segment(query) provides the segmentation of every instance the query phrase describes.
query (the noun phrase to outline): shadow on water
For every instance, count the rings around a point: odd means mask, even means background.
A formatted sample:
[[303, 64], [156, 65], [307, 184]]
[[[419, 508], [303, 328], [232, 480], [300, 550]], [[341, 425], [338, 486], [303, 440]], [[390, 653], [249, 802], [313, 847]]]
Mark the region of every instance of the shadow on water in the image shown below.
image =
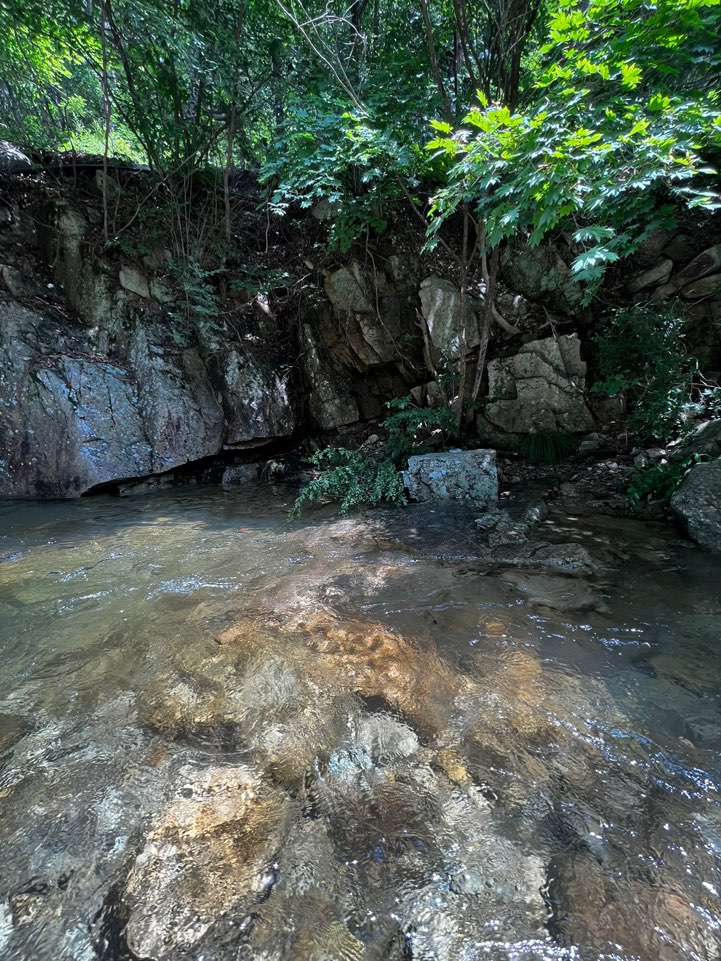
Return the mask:
[[68, 503], [0, 505], [0, 854], [0, 955], [4, 959], [206, 961], [339, 961], [607, 959], [718, 961], [720, 955], [721, 829], [721, 566], [662, 529], [629, 521], [552, 515], [545, 526], [549, 542], [582, 545], [594, 557], [594, 574], [484, 564], [464, 517], [445, 512], [342, 519], [322, 510], [293, 525], [285, 521], [293, 491], [268, 485], [228, 492], [199, 488], [122, 500], [100, 497]]

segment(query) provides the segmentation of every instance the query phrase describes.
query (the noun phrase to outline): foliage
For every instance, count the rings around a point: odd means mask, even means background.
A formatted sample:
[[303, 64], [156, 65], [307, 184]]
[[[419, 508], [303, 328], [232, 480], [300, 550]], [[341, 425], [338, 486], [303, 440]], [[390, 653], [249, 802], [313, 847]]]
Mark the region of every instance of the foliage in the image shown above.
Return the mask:
[[610, 311], [602, 318], [594, 341], [598, 354], [598, 368], [602, 379], [593, 386], [592, 390], [612, 397], [625, 392], [629, 405], [628, 425], [643, 438], [668, 439], [678, 430], [691, 399], [693, 366], [691, 360], [683, 351], [683, 316], [676, 308], [655, 304], [644, 304]]
[[150, 247], [127, 234], [121, 234], [114, 237], [106, 243], [106, 248], [109, 253], [118, 254], [130, 258], [137, 258], [145, 256], [151, 253]]
[[429, 162], [413, 141], [414, 130], [390, 124], [387, 105], [379, 100], [374, 101], [368, 111], [361, 111], [336, 96], [305, 97], [303, 104], [291, 107], [279, 132], [275, 153], [261, 168], [260, 181], [267, 185], [270, 208], [276, 214], [284, 215], [292, 204], [306, 209], [323, 200], [332, 206], [333, 214], [329, 235], [330, 246], [345, 253], [355, 240], [369, 230], [380, 233], [386, 228], [389, 205], [403, 197], [403, 188], [416, 188]]
[[532, 464], [554, 465], [565, 459], [576, 449], [577, 443], [573, 437], [561, 431], [537, 431], [529, 434], [521, 438], [518, 445], [519, 453]]
[[388, 438], [376, 455], [370, 456], [362, 450], [353, 451], [343, 448], [326, 448], [312, 455], [309, 462], [325, 472], [310, 482], [301, 492], [291, 512], [291, 517], [298, 517], [304, 503], [324, 499], [340, 502], [341, 514], [364, 504], [374, 506], [382, 502], [402, 507], [406, 502], [402, 477], [399, 469], [411, 454], [421, 452], [434, 433], [440, 432], [442, 441], [446, 443], [455, 428], [455, 418], [450, 410], [443, 408], [418, 407], [411, 397], [393, 399], [385, 405], [393, 412], [379, 425], [388, 432]]
[[[246, 0], [221, 0], [210, 5], [181, 0], [172, 4], [161, 0], [97, 0], [93, 3], [66, 4], [60, 0], [2, 0], [0, 7], [0, 135], [42, 147], [105, 149], [104, 117], [106, 101], [110, 111], [109, 152], [146, 160], [152, 167], [166, 175], [186, 174], [212, 160], [219, 164], [236, 149], [241, 156], [257, 158], [258, 138], [267, 138], [278, 103], [281, 67], [276, 57], [290, 31], [273, 0], [255, 3], [250, 16]], [[253, 124], [244, 122], [252, 110]]]
[[170, 261], [168, 266], [169, 274], [177, 280], [183, 295], [184, 317], [174, 316], [176, 320], [192, 321], [198, 329], [218, 330], [219, 300], [211, 279], [218, 271], [205, 270], [193, 257], [186, 257], [182, 259]]
[[288, 272], [276, 269], [260, 270], [256, 267], [243, 267], [235, 268], [235, 272], [240, 275], [231, 280], [229, 286], [231, 290], [240, 291], [252, 297], [260, 293], [267, 296], [272, 291], [287, 286], [291, 276]]
[[626, 500], [626, 511], [635, 514], [644, 502], [659, 501], [669, 501], [673, 494], [680, 485], [689, 467], [703, 459], [700, 454], [685, 458], [658, 463], [645, 469], [634, 478], [628, 488]]
[[330, 500], [340, 503], [339, 512], [345, 514], [357, 507], [364, 505], [376, 506], [382, 503], [388, 503], [394, 506], [403, 506], [406, 502], [402, 478], [393, 463], [387, 460], [373, 460], [361, 451], [353, 451], [342, 448], [328, 447], [312, 455], [309, 462], [324, 472], [308, 484], [300, 493], [289, 515], [292, 520], [298, 518], [304, 504], [320, 500]]
[[402, 465], [411, 454], [422, 452], [435, 433], [440, 435], [441, 442], [446, 445], [456, 429], [456, 419], [450, 408], [417, 406], [410, 397], [393, 399], [386, 404], [387, 408], [393, 412], [380, 424], [389, 434], [384, 447], [385, 456], [396, 465]]
[[550, 14], [548, 42], [537, 50], [538, 71], [534, 94], [522, 111], [488, 101], [483, 95], [455, 132], [450, 122], [433, 122], [438, 134], [427, 147], [447, 164], [446, 183], [434, 196], [431, 212], [430, 242], [459, 205], [470, 202], [485, 227], [485, 243], [492, 248], [514, 234], [525, 231], [532, 246], [558, 228], [572, 233], [577, 252], [571, 269], [577, 280], [587, 283], [586, 303], [593, 297], [608, 265], [632, 253], [651, 231], [671, 223], [677, 205], [720, 207], [713, 168], [707, 160], [721, 149], [721, 108], [718, 91], [709, 85], [700, 65], [708, 53], [717, 64], [721, 57], [717, 31], [721, 24], [717, 0], [669, 0], [648, 9], [637, 0], [560, 0]]

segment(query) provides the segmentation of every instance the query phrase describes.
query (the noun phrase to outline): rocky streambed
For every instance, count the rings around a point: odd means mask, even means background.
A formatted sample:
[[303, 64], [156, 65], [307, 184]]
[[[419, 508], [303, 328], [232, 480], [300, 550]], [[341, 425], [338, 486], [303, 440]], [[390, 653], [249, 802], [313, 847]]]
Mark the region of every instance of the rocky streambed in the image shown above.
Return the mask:
[[0, 956], [10, 959], [191, 961], [372, 959], [627, 959], [716, 961], [721, 943], [721, 744], [720, 563], [659, 526], [553, 510], [529, 541], [494, 552], [463, 508], [424, 506], [342, 520], [323, 509], [290, 526], [285, 519], [293, 492], [256, 484], [227, 491], [199, 488], [120, 501], [106, 498], [0, 507], [4, 537], [0, 559], [0, 852]]

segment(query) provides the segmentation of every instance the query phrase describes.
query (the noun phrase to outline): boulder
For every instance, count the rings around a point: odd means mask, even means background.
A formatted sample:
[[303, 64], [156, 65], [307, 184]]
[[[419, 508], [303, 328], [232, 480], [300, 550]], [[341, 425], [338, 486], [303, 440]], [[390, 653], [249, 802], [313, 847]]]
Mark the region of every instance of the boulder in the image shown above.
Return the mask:
[[[461, 301], [459, 288], [450, 281], [431, 275], [421, 282], [420, 295], [423, 316], [436, 357], [436, 362], [444, 358], [454, 360], [458, 359], [460, 351], [461, 313]], [[466, 343], [467, 350], [479, 345], [479, 335], [476, 317], [482, 305], [478, 299], [468, 296], [465, 301], [464, 316]]]
[[661, 285], [665, 284], [669, 279], [673, 266], [673, 261], [668, 258], [663, 258], [657, 264], [637, 275], [629, 282], [628, 289], [630, 293], [637, 293], [649, 287]]
[[250, 463], [246, 464], [237, 464], [226, 467], [223, 473], [221, 483], [224, 488], [253, 482], [258, 480], [260, 466], [255, 463]]
[[469, 451], [453, 450], [445, 453], [417, 455], [409, 458], [407, 470], [403, 472], [404, 483], [411, 498], [418, 501], [436, 500], [451, 501], [468, 501], [479, 507], [495, 506], [498, 496], [498, 484], [495, 450], [482, 450]]
[[349, 378], [340, 367], [329, 358], [318, 342], [313, 328], [307, 323], [303, 330], [304, 347], [303, 364], [305, 374], [310, 386], [310, 394], [308, 400], [310, 413], [321, 430], [331, 430], [338, 427], [357, 422], [360, 417], [359, 409], [351, 392]]
[[214, 381], [222, 396], [222, 405], [226, 423], [225, 444], [233, 446], [255, 444], [272, 438], [289, 436], [295, 428], [295, 418], [291, 402], [287, 381], [279, 369], [279, 365], [263, 364], [250, 352], [232, 349], [215, 353], [210, 366]]
[[19, 170], [32, 166], [32, 161], [18, 148], [7, 141], [0, 140], [0, 172]]
[[689, 300], [703, 299], [711, 297], [717, 297], [721, 292], [721, 273], [715, 273], [704, 277], [690, 283], [681, 290], [681, 295], [684, 299]]
[[511, 243], [504, 251], [501, 262], [503, 279], [509, 288], [524, 295], [531, 301], [543, 304], [549, 308], [564, 313], [571, 313], [581, 305], [583, 295], [581, 285], [573, 280], [570, 268], [553, 244], [544, 244], [534, 247], [521, 243]]
[[548, 516], [548, 506], [540, 496], [522, 492], [504, 508], [492, 508], [475, 521], [475, 525], [482, 538], [493, 548], [510, 544], [525, 543], [533, 529]]
[[379, 274], [377, 278], [373, 276], [373, 272], [365, 268], [357, 262], [353, 262], [347, 267], [343, 267], [329, 273], [325, 276], [324, 285], [327, 296], [334, 308], [340, 312], [374, 314], [374, 295], [381, 292], [385, 286], [385, 274]]
[[408, 335], [416, 336], [414, 301], [416, 282], [411, 279], [413, 264], [403, 265], [398, 259], [388, 266], [390, 276], [373, 264], [369, 266], [356, 261], [326, 274], [324, 278], [325, 292], [333, 311], [319, 311], [317, 328], [325, 345], [341, 362], [361, 371], [401, 360], [408, 347]]
[[0, 287], [4, 287], [13, 297], [18, 299], [41, 296], [47, 292], [28, 271], [21, 271], [10, 265], [0, 265]]
[[92, 351], [85, 327], [63, 324], [62, 331], [54, 317], [23, 308], [16, 304], [0, 304], [0, 497], [75, 497], [97, 485], [155, 474], [218, 453], [224, 438], [224, 418], [204, 363], [195, 351], [166, 350], [163, 346], [163, 332], [148, 325], [135, 327], [124, 350], [112, 359]]
[[120, 284], [124, 289], [141, 297], [146, 298], [150, 298], [150, 289], [147, 277], [136, 267], [130, 265], [126, 265], [120, 268], [119, 275], [119, 280]]
[[569, 433], [588, 433], [594, 430], [594, 420], [583, 395], [586, 367], [580, 356], [580, 342], [576, 335], [565, 335], [531, 342], [522, 346], [518, 353], [508, 358], [496, 358], [488, 364], [488, 395], [483, 416], [492, 427], [509, 433], [524, 434], [540, 431], [561, 431]]
[[681, 485], [671, 499], [671, 510], [684, 526], [693, 540], [702, 547], [716, 554], [721, 554], [721, 457], [707, 463], [699, 463], [690, 468], [685, 476]]
[[693, 255], [693, 239], [686, 234], [681, 233], [674, 236], [664, 248], [662, 252], [663, 256], [669, 258], [676, 263], [683, 264], [689, 262]]
[[683, 287], [718, 270], [721, 266], [721, 244], [717, 244], [704, 251], [696, 257], [676, 275], [674, 281], [677, 287]]
[[678, 452], [682, 457], [688, 457], [694, 454], [699, 454], [712, 459], [721, 457], [721, 417], [700, 424], [695, 430], [693, 434], [683, 443]]

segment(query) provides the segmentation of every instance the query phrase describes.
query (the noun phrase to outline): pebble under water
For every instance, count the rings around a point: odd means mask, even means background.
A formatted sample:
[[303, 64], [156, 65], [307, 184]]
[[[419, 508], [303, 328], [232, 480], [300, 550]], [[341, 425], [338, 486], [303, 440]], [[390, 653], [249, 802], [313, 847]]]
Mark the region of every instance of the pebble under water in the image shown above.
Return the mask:
[[587, 547], [598, 570], [584, 578], [491, 567], [424, 551], [422, 529], [384, 539], [369, 518], [342, 519], [323, 508], [290, 525], [285, 517], [293, 492], [269, 487], [226, 491], [200, 488], [123, 500], [100, 497], [60, 503], [5, 503], [0, 506], [0, 954], [3, 961], [281, 961], [576, 961], [719, 961], [721, 946], [721, 564], [665, 529], [627, 520], [550, 514], [548, 536]]

